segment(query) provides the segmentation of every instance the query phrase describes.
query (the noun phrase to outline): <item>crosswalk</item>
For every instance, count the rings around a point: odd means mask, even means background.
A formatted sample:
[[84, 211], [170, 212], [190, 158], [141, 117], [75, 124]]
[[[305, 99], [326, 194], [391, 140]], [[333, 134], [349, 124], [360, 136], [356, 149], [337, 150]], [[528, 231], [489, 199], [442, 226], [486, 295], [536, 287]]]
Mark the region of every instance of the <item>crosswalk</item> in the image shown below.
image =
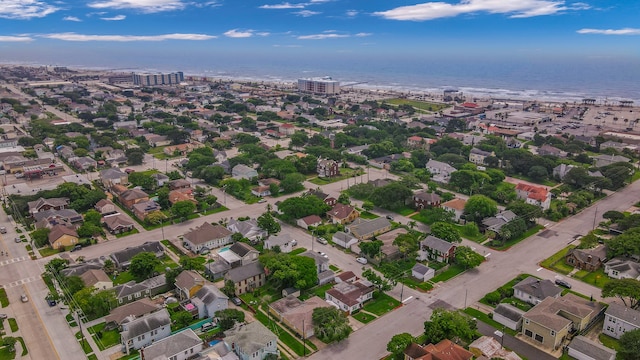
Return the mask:
[[19, 262], [29, 259], [29, 257], [27, 256], [23, 256], [21, 257], [13, 258], [5, 260], [0, 261], [0, 266], [4, 266]]
[[15, 281], [5, 285], [0, 285], [0, 288], [12, 288], [18, 286], [19, 286], [35, 281], [39, 279], [39, 277], [28, 277], [30, 278], [26, 278]]

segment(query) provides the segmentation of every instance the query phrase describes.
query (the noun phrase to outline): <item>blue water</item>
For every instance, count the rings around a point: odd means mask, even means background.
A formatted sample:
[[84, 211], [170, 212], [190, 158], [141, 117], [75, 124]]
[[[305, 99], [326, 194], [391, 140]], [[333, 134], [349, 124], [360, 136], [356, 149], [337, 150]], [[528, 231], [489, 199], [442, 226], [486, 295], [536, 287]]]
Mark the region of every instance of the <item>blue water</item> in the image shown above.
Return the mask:
[[222, 248], [218, 251], [220, 252], [218, 253], [228, 251], [230, 248], [230, 246], [227, 246]]
[[209, 346], [211, 347], [215, 345], [221, 341], [219, 340], [212, 340], [214, 341], [209, 342]]

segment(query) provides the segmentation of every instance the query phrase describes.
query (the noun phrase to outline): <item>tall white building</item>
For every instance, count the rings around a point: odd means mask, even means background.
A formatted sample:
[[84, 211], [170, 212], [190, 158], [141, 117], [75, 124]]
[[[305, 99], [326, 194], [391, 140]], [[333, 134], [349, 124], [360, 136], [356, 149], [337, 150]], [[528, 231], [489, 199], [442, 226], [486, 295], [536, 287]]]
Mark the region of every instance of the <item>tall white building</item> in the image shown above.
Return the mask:
[[340, 93], [340, 82], [334, 80], [330, 77], [324, 77], [322, 78], [298, 79], [298, 90], [302, 92], [307, 92], [317, 94], [328, 94], [326, 95], [336, 94]]
[[163, 85], [176, 85], [184, 81], [184, 76], [183, 72], [173, 72], [175, 73], [143, 74], [139, 74], [137, 73], [133, 74], [133, 79], [134, 85], [148, 86]]

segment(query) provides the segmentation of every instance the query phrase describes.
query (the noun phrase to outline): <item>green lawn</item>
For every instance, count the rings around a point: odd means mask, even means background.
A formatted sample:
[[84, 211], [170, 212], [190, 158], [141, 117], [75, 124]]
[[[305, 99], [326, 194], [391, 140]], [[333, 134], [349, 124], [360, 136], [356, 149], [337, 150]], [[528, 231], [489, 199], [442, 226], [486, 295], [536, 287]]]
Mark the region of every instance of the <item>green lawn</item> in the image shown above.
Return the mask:
[[417, 109], [426, 111], [437, 112], [443, 109], [450, 107], [450, 105], [442, 103], [437, 103], [421, 101], [397, 98], [392, 99], [384, 100], [384, 102], [392, 105], [409, 105]]
[[305, 252], [307, 249], [303, 247], [299, 247], [301, 248], [297, 248], [291, 251], [290, 253], [293, 257], [293, 255], [297, 255]]
[[464, 234], [463, 230], [464, 226], [459, 224], [454, 224], [454, 225], [458, 231], [461, 236], [462, 237], [475, 242], [480, 243], [484, 242], [487, 238], [485, 235], [479, 232], [476, 235], [472, 236], [465, 234]]
[[360, 217], [364, 219], [375, 219], [379, 217], [378, 215], [371, 213], [367, 211], [364, 211], [360, 213]]
[[612, 280], [604, 273], [604, 269], [601, 268], [592, 272], [580, 271], [574, 275], [574, 278], [577, 278], [584, 282], [597, 287], [603, 288], [605, 284]]
[[9, 348], [5, 346], [1, 347], [0, 348], [0, 360], [10, 360], [15, 359], [15, 351], [9, 351]]
[[8, 318], [7, 320], [9, 324], [10, 328], [12, 332], [17, 332], [19, 329], [17, 322], [15, 318]]
[[224, 206], [219, 206], [219, 207], [207, 210], [200, 214], [204, 216], [217, 213], [221, 212], [226, 211], [229, 209]]
[[45, 257], [53, 255], [58, 253], [60, 251], [56, 249], [52, 249], [52, 248], [48, 246], [43, 248], [38, 249], [42, 257]]
[[514, 306], [524, 311], [529, 311], [532, 307], [532, 305], [514, 297], [507, 297], [509, 298], [505, 298], [500, 301], [502, 303], [506, 303]]
[[132, 229], [132, 230], [120, 233], [115, 235], [116, 237], [117, 238], [121, 238], [130, 235], [139, 233], [139, 230], [135, 228]]
[[117, 285], [123, 284], [135, 279], [133, 275], [129, 272], [127, 271], [123, 271], [125, 272], [120, 272], [116, 277], [113, 282], [114, 286]]
[[617, 351], [620, 347], [619, 340], [613, 338], [607, 335], [601, 333], [599, 336], [599, 339], [602, 344], [607, 347], [613, 349]]
[[332, 264], [329, 265], [330, 270], [334, 271], [336, 273], [340, 272], [341, 270], [336, 266]]
[[353, 314], [352, 317], [361, 322], [365, 324], [366, 324], [375, 319], [376, 317], [370, 314], [362, 312], [360, 312]]
[[573, 269], [573, 267], [565, 263], [564, 259], [568, 251], [576, 247], [574, 246], [568, 246], [541, 262], [540, 265], [544, 267], [565, 275], [570, 273]]
[[[473, 308], [467, 307], [463, 312], [475, 318], [479, 321], [481, 321], [497, 329], [501, 330], [503, 329], [503, 325], [495, 321], [483, 312]], [[513, 330], [508, 328], [504, 328], [505, 332], [513, 336], [514, 336], [518, 333]]]
[[88, 355], [87, 359], [90, 360], [97, 360], [97, 356], [95, 354], [91, 354], [89, 355]]
[[308, 180], [310, 182], [316, 185], [325, 185], [329, 184], [349, 178], [353, 178], [357, 171], [353, 169], [343, 168], [339, 168], [340, 176], [337, 176], [329, 178], [323, 178], [315, 177]]
[[303, 344], [277, 324], [275, 320], [270, 319], [266, 314], [259, 310], [255, 315], [256, 319], [269, 328], [273, 332], [277, 335], [280, 341], [281, 341], [298, 355], [302, 357], [304, 353]]
[[161, 243], [175, 254], [181, 257], [186, 255], [185, 253], [181, 251], [181, 250], [168, 240], [161, 240]]
[[402, 216], [406, 216], [416, 212], [416, 210], [405, 206], [401, 208], [393, 210], [396, 213]]
[[364, 304], [364, 310], [371, 313], [372, 313], [378, 316], [381, 316], [391, 311], [400, 305], [399, 301], [386, 294], [376, 291], [373, 296], [373, 299]]
[[419, 289], [426, 292], [430, 290], [434, 287], [431, 283], [427, 282], [422, 282], [412, 277], [405, 277], [399, 280], [407, 286], [413, 289]]
[[103, 331], [103, 329], [106, 324], [104, 323], [100, 323], [88, 329], [89, 333], [93, 334], [94, 339], [100, 350], [104, 350], [107, 348], [120, 344], [120, 337], [119, 330], [115, 329], [107, 331]]
[[79, 331], [75, 335], [82, 347], [85, 354], [89, 354], [93, 352], [93, 351], [90, 345], [86, 339], [84, 341]]
[[329, 283], [329, 284], [320, 285], [310, 289], [306, 290], [303, 291], [300, 298], [305, 300], [311, 297], [316, 296], [320, 297], [320, 298], [324, 299], [326, 291], [332, 288], [333, 284]]
[[28, 354], [28, 350], [25, 343], [23, 338], [21, 337], [17, 337], [16, 339], [20, 342], [22, 347], [22, 351], [21, 356], [26, 356]]
[[452, 264], [448, 269], [441, 273], [435, 276], [430, 281], [434, 283], [439, 282], [443, 282], [448, 280], [465, 271], [463, 267], [456, 264]]
[[533, 235], [545, 227], [541, 226], [543, 225], [535, 225], [535, 226], [529, 229], [524, 233], [518, 237], [517, 237], [506, 242], [505, 243], [498, 246], [493, 246], [490, 242], [489, 245], [490, 247], [497, 250], [506, 250], [511, 247], [515, 245], [521, 241]]
[[4, 288], [0, 288], [0, 303], [3, 309], [9, 305], [9, 301], [7, 296], [6, 291]]

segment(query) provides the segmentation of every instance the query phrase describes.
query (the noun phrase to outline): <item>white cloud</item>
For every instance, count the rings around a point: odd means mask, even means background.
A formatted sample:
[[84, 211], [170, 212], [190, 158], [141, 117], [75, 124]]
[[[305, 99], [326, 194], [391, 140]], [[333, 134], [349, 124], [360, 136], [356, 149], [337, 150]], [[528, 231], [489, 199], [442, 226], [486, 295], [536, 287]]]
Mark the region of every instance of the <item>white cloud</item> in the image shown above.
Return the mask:
[[556, 14], [569, 10], [584, 10], [590, 8], [587, 4], [581, 3], [576, 3], [568, 5], [562, 0], [461, 0], [456, 4], [452, 4], [440, 1], [430, 2], [407, 6], [398, 7], [390, 10], [373, 13], [375, 15], [394, 20], [422, 21], [459, 16], [459, 15], [483, 12], [491, 14], [505, 14], [512, 18], [521, 18]]
[[224, 33], [225, 36], [233, 38], [248, 38], [253, 36], [254, 34], [253, 30], [240, 31], [237, 29], [233, 29]]
[[82, 20], [77, 17], [73, 16], [67, 16], [62, 19], [65, 21], [70, 21], [77, 22], [81, 22]]
[[360, 32], [362, 33], [358, 33], [353, 36], [358, 37], [365, 37], [373, 35], [371, 34], [373, 33], [368, 33]]
[[633, 28], [611, 29], [594, 29], [584, 28], [586, 29], [581, 29], [576, 32], [582, 34], [590, 34], [611, 35], [640, 35], [640, 28]]
[[133, 9], [148, 13], [152, 13], [166, 11], [183, 10], [186, 5], [179, 0], [99, 0], [88, 4], [89, 7], [99, 9], [113, 8], [114, 9]]
[[292, 4], [287, 2], [283, 2], [285, 3], [270, 5], [265, 5], [259, 6], [259, 8], [264, 9], [303, 9], [305, 6], [305, 4]]
[[102, 20], [109, 21], [120, 21], [126, 19], [126, 16], [124, 15], [117, 15], [113, 17], [105, 17], [101, 18]]
[[42, 1], [34, 0], [2, 0], [0, 3], [0, 18], [13, 19], [24, 19], [41, 18], [60, 10], [60, 8]]
[[321, 14], [321, 12], [312, 11], [308, 10], [301, 10], [293, 13], [295, 14], [302, 17], [308, 17], [316, 15]]
[[304, 40], [322, 40], [326, 39], [345, 38], [350, 37], [350, 35], [331, 33], [323, 33], [321, 34], [317, 34], [298, 36], [297, 39]]
[[354, 17], [360, 13], [356, 10], [347, 10], [346, 12], [346, 16], [350, 17]]
[[54, 33], [50, 34], [39, 35], [44, 38], [54, 39], [66, 41], [74, 41], [78, 42], [95, 41], [127, 42], [140, 41], [153, 41], [176, 40], [186, 40], [199, 41], [213, 39], [217, 37], [215, 36], [203, 34], [183, 34], [179, 33], [155, 35], [92, 35], [72, 33]]
[[30, 37], [26, 36], [0, 36], [0, 42], [29, 42], [34, 40]]

